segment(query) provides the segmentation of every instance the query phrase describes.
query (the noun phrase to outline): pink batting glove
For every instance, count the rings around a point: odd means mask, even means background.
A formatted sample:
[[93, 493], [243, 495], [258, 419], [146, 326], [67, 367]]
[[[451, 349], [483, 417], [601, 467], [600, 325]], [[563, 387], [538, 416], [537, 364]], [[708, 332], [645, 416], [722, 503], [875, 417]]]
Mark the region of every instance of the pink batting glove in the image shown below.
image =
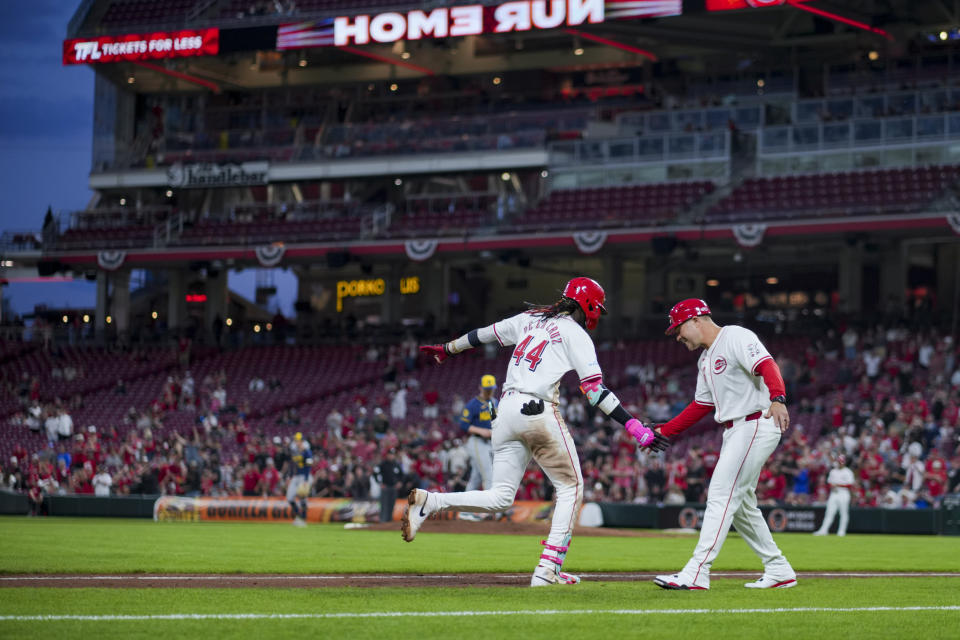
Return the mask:
[[641, 422], [635, 418], [631, 418], [625, 425], [626, 430], [637, 442], [642, 447], [646, 447], [652, 444], [656, 438], [655, 434], [652, 429], [648, 428]]
[[444, 360], [450, 357], [442, 343], [437, 345], [425, 345], [419, 347], [419, 351], [425, 355], [435, 360], [437, 364], [442, 364]]

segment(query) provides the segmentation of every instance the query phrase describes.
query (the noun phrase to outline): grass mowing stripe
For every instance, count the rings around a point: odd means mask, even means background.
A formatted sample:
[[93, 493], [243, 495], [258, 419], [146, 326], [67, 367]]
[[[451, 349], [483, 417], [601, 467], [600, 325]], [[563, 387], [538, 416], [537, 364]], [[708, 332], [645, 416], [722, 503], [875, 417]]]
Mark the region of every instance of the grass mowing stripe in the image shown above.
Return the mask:
[[743, 614], [769, 614], [821, 612], [838, 613], [879, 612], [960, 611], [960, 605], [939, 606], [901, 606], [756, 608], [721, 609], [611, 609], [488, 611], [387, 612], [352, 612], [317, 614], [168, 614], [146, 615], [40, 615], [0, 616], [0, 621], [140, 621], [163, 620], [236, 620], [279, 619], [312, 619], [442, 617], [515, 616], [594, 615], [600, 614], [629, 615]]

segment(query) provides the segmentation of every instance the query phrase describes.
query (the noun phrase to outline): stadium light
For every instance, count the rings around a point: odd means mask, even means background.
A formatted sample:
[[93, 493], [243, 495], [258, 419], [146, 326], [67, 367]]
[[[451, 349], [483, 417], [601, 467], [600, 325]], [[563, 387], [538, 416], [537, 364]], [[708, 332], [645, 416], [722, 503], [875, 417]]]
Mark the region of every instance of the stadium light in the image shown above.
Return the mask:
[[353, 47], [339, 47], [340, 50], [388, 64], [404, 67], [428, 75], [435, 75], [434, 70], [414, 64], [401, 59], [397, 59], [391, 58]]
[[[650, 51], [645, 50], [617, 41], [595, 35], [570, 28], [564, 30], [566, 33], [601, 44], [637, 54], [646, 57], [654, 62], [658, 61], [658, 57]], [[580, 55], [575, 52], [574, 50], [575, 55]], [[580, 47], [581, 52], [582, 54], [582, 47]]]
[[941, 41], [946, 41], [949, 35], [947, 31], [942, 31], [939, 33], [939, 37]]

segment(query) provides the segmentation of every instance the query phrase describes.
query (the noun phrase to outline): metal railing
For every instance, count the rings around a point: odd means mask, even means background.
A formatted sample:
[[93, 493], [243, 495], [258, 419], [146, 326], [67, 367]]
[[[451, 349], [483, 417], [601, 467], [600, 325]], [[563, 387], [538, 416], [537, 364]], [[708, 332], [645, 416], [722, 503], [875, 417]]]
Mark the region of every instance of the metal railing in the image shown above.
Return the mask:
[[923, 115], [952, 111], [960, 111], [960, 88], [943, 87], [916, 91], [881, 93], [847, 97], [838, 97], [798, 100], [791, 107], [792, 122], [796, 124], [837, 121], [864, 118], [872, 118]]
[[960, 138], [960, 112], [906, 117], [858, 119], [851, 121], [765, 127], [758, 131], [758, 155], [804, 152], [865, 147], [907, 145], [944, 141]]
[[686, 162], [707, 160], [728, 159], [730, 155], [730, 131], [711, 133], [671, 134], [667, 135], [555, 142], [549, 145], [550, 167], [558, 167], [587, 164], [594, 165], [627, 165], [648, 162]]

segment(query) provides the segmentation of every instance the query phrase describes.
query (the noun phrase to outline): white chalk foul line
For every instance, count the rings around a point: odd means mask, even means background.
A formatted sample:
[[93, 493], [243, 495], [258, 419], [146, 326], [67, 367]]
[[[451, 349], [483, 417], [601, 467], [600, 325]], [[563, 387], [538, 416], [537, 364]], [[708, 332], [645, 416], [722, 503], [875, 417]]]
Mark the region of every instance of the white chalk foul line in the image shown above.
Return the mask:
[[110, 621], [140, 621], [227, 620], [325, 619], [386, 618], [429, 618], [462, 617], [585, 615], [620, 615], [633, 616], [711, 614], [768, 614], [826, 612], [836, 613], [960, 611], [960, 605], [952, 606], [883, 606], [861, 607], [808, 607], [774, 608], [712, 609], [619, 609], [533, 610], [477, 611], [371, 612], [264, 614], [251, 613], [221, 614], [166, 614], [144, 615], [20, 615], [0, 616], [0, 622], [81, 621], [105, 622]]

